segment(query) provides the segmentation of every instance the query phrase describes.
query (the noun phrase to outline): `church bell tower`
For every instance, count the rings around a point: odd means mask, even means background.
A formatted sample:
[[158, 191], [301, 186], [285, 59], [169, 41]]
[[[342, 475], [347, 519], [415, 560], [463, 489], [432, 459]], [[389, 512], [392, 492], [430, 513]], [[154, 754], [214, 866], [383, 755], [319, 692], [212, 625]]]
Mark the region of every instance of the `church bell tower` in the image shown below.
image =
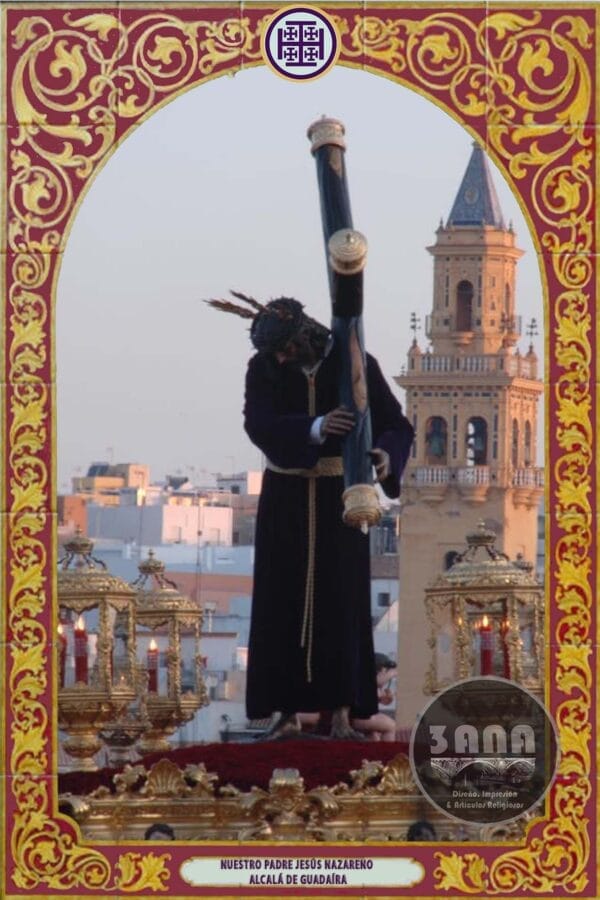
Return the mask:
[[[422, 350], [417, 340], [417, 321], [413, 314], [414, 337], [404, 372], [394, 380], [406, 391], [405, 411], [415, 427], [415, 443], [404, 475], [400, 546], [400, 588], [397, 705], [400, 725], [411, 725], [428, 699], [424, 692], [428, 654], [424, 592], [434, 578], [450, 566], [466, 532], [474, 531], [480, 521], [497, 534], [496, 546], [513, 560], [518, 554], [535, 564], [538, 508], [543, 489], [543, 469], [536, 467], [537, 410], [543, 386], [537, 375], [537, 358], [531, 343], [523, 356], [517, 347], [522, 328], [515, 304], [516, 267], [522, 252], [516, 245], [512, 226], [506, 227], [483, 149], [475, 146], [446, 224], [440, 223], [434, 244], [428, 248], [434, 259], [433, 307], [424, 328], [431, 347]], [[527, 332], [535, 334], [534, 319]]]

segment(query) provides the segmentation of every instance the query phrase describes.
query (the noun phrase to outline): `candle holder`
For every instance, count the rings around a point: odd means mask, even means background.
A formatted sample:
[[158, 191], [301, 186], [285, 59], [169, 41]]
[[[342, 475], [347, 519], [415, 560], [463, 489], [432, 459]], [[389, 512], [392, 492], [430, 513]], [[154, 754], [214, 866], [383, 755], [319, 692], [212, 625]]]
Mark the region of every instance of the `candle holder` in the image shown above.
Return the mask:
[[[495, 675], [512, 680], [541, 696], [543, 692], [544, 664], [543, 591], [533, 572], [533, 566], [520, 558], [512, 562], [495, 547], [496, 534], [480, 523], [476, 531], [467, 535], [467, 548], [456, 557], [452, 566], [435, 580], [425, 592], [425, 604], [430, 627], [429, 645], [431, 657], [425, 683], [426, 693], [434, 694], [456, 681], [475, 676]], [[453, 653], [447, 652], [449, 634]]]
[[[65, 546], [65, 556], [59, 561], [58, 586], [59, 620], [57, 631], [59, 685], [58, 690], [58, 728], [68, 734], [62, 746], [73, 760], [71, 768], [93, 771], [97, 768], [94, 757], [102, 745], [99, 734], [108, 722], [118, 722], [136, 695], [136, 676], [134, 612], [134, 592], [123, 580], [110, 574], [103, 562], [92, 556], [93, 543], [79, 531]], [[122, 639], [115, 632], [115, 625], [119, 616], [127, 622], [127, 639]]]
[[479, 626], [480, 646], [480, 669], [479, 674], [483, 676], [493, 675], [494, 638], [493, 629], [488, 616], [485, 613]]
[[[142, 754], [172, 749], [168, 739], [179, 727], [192, 719], [198, 709], [208, 704], [208, 696], [201, 672], [200, 635], [202, 620], [202, 609], [193, 601], [179, 592], [174, 582], [165, 577], [165, 565], [150, 551], [148, 558], [139, 564], [140, 575], [132, 585], [136, 593], [137, 650], [138, 663], [147, 674], [146, 690], [142, 699], [143, 714], [149, 725], [138, 746]], [[184, 668], [188, 679], [183, 678]], [[192, 663], [186, 669], [185, 662]]]
[[100, 733], [101, 738], [106, 747], [108, 756], [108, 765], [114, 768], [120, 768], [126, 764], [132, 762], [135, 755], [134, 750], [135, 746], [142, 736], [148, 731], [150, 724], [145, 713], [145, 694], [147, 690], [147, 674], [144, 668], [136, 663], [136, 673], [135, 678], [136, 696], [123, 712], [118, 719], [105, 725]]

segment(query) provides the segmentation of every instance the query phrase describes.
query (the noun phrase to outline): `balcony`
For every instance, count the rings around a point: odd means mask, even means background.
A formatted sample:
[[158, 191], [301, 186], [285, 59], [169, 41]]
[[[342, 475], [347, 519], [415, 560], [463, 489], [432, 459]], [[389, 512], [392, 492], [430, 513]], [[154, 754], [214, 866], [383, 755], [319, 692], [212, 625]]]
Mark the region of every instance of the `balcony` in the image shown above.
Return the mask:
[[527, 467], [510, 470], [494, 468], [489, 466], [465, 466], [461, 467], [439, 466], [417, 466], [408, 470], [407, 487], [416, 489], [419, 501], [435, 504], [443, 500], [450, 485], [455, 486], [461, 497], [469, 503], [478, 504], [487, 499], [490, 487], [498, 487], [507, 490], [512, 489], [515, 505], [530, 508], [537, 505], [544, 486], [544, 468]]
[[544, 488], [544, 468], [527, 467], [514, 470], [512, 480], [513, 487]]
[[456, 480], [459, 485], [476, 486], [488, 486], [490, 482], [490, 471], [488, 466], [469, 466], [456, 469]]
[[436, 375], [442, 374], [447, 375], [458, 373], [478, 376], [485, 375], [503, 375], [533, 380], [537, 380], [537, 361], [523, 356], [508, 356], [504, 354], [490, 354], [470, 355], [438, 354], [427, 352], [420, 356], [414, 356], [410, 357], [408, 370], [405, 378], [415, 374]]
[[461, 497], [470, 503], [476, 504], [482, 502], [487, 498], [490, 481], [490, 468], [487, 466], [470, 466], [456, 469], [456, 480]]
[[449, 482], [450, 468], [443, 466], [429, 466], [427, 467], [420, 467], [416, 469], [415, 476], [415, 481], [418, 486], [426, 486], [442, 484], [446, 484]]
[[427, 466], [417, 468], [412, 475], [414, 485], [419, 489], [419, 498], [427, 503], [439, 503], [445, 496], [450, 478], [450, 469], [445, 466]]
[[449, 484], [457, 485], [460, 495], [469, 502], [478, 503], [486, 499], [490, 483], [490, 468], [486, 466], [475, 466], [455, 468], [444, 466], [425, 466], [416, 468], [410, 474], [411, 483], [418, 491], [419, 499], [427, 503], [440, 503], [446, 494]]
[[527, 467], [513, 470], [512, 477], [513, 497], [515, 506], [521, 506], [529, 509], [537, 505], [544, 488], [544, 469], [535, 467]]

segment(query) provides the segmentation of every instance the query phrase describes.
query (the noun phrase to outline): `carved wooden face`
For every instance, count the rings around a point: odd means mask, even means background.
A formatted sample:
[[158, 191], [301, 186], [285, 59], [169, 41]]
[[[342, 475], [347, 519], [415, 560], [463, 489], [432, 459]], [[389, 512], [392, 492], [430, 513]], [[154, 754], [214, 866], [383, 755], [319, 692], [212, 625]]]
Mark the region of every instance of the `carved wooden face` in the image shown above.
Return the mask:
[[279, 364], [284, 365], [289, 365], [295, 368], [310, 367], [314, 365], [318, 360], [318, 356], [306, 332], [301, 331], [291, 340], [286, 345], [283, 350], [275, 352], [274, 356]]

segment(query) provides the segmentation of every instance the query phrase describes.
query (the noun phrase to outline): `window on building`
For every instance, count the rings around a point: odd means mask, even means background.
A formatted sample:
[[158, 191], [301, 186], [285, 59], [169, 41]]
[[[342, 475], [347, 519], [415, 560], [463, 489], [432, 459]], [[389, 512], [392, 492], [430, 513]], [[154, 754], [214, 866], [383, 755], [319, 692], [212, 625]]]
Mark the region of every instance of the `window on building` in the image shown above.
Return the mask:
[[511, 451], [511, 460], [513, 467], [518, 468], [519, 448], [519, 424], [517, 419], [513, 419], [512, 424]]
[[378, 592], [377, 597], [377, 603], [378, 607], [387, 608], [391, 605], [391, 598], [389, 592]]
[[467, 422], [466, 443], [466, 449], [467, 465], [472, 466], [487, 465], [487, 421], [481, 417], [473, 417]]
[[526, 421], [524, 428], [524, 466], [532, 466], [532, 430], [530, 421]]
[[456, 303], [456, 331], [472, 331], [472, 304], [474, 292], [472, 282], [465, 280], [461, 280], [457, 286]]
[[425, 428], [425, 456], [427, 465], [447, 465], [447, 424], [445, 418], [438, 416], [433, 416], [427, 420]]

